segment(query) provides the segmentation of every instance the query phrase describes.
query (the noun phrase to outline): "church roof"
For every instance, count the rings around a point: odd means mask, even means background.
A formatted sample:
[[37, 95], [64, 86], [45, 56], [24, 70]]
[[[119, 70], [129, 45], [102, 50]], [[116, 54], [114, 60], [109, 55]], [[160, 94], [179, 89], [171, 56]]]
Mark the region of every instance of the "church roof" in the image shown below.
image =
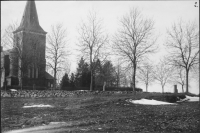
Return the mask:
[[45, 72], [45, 79], [54, 79], [53, 76], [52, 76], [47, 72]]
[[33, 32], [46, 34], [47, 32], [44, 31], [40, 25], [39, 22], [36, 8], [35, 1], [27, 1], [26, 5], [22, 18], [20, 25], [13, 33], [15, 33], [21, 31], [31, 31]]

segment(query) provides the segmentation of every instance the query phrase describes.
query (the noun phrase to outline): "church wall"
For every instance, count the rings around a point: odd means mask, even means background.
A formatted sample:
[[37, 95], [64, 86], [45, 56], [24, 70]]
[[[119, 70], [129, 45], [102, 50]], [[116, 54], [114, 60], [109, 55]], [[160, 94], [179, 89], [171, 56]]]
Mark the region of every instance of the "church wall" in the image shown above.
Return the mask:
[[5, 76], [9, 76], [10, 71], [9, 66], [10, 68], [10, 62], [9, 55], [5, 55], [4, 58], [4, 66], [5, 72]]
[[[17, 75], [15, 76], [20, 77], [21, 71], [20, 73], [21, 69], [19, 68], [24, 68], [22, 69], [23, 73], [23, 85], [28, 86], [33, 86], [35, 83], [35, 86], [45, 86], [45, 70], [46, 64], [45, 55], [46, 35], [43, 34], [33, 33], [21, 31], [22, 32], [15, 33], [14, 36], [14, 43], [16, 47], [21, 49], [19, 50], [23, 52], [22, 53], [21, 55], [15, 52], [12, 58], [15, 62], [12, 66], [11, 64], [12, 74], [13, 75]], [[22, 56], [22, 63], [20, 59], [15, 57], [19, 57]]]
[[19, 70], [18, 64], [19, 66], [18, 61], [18, 55], [16, 49], [15, 48], [10, 52], [9, 56], [10, 64], [9, 69], [10, 67], [10, 71], [9, 76], [19, 77], [18, 76], [18, 68]]
[[26, 78], [28, 79], [26, 83], [28, 84], [26, 85], [33, 85], [35, 84], [37, 86], [45, 86], [45, 69], [46, 65], [45, 58], [45, 52], [46, 36], [44, 35], [39, 34], [35, 33], [31, 33], [23, 32], [23, 56], [28, 58], [28, 65], [26, 66], [27, 68], [25, 72]]

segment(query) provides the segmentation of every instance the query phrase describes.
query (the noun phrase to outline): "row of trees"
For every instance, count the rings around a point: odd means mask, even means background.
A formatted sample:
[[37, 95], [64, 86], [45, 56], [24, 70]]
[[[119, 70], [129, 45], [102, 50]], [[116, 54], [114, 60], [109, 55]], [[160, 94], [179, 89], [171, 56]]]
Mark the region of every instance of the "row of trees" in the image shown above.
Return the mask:
[[[186, 92], [189, 92], [188, 83], [189, 85], [189, 74], [192, 69], [198, 66], [199, 60], [199, 31], [195, 23], [186, 23], [182, 22], [176, 23], [170, 28], [167, 31], [167, 39], [164, 44], [169, 53], [165, 60], [160, 62], [156, 67], [148, 65], [147, 61], [151, 62], [149, 59], [149, 55], [156, 53], [158, 50], [158, 44], [156, 43], [157, 37], [155, 33], [154, 21], [150, 18], [145, 17], [138, 8], [133, 8], [130, 12], [123, 16], [120, 21], [120, 26], [116, 33], [114, 34], [112, 39], [109, 39], [108, 36], [103, 28], [102, 20], [97, 17], [96, 13], [90, 13], [87, 20], [82, 22], [79, 28], [78, 46], [83, 57], [80, 62], [75, 75], [71, 74], [74, 78], [75, 85], [82, 86], [88, 86], [88, 81], [90, 84], [90, 90], [93, 90], [94, 84], [101, 84], [106, 81], [109, 85], [113, 85], [113, 80], [118, 87], [119, 86], [120, 72], [120, 66], [124, 66], [131, 74], [131, 79], [133, 91], [135, 91], [136, 85], [136, 78], [144, 80], [147, 88], [148, 88], [149, 82], [155, 79], [160, 82], [164, 92], [164, 87], [167, 82], [171, 74], [170, 73], [176, 71], [182, 79], [186, 79], [186, 83], [181, 82], [182, 85], [186, 85]], [[66, 40], [67, 36], [65, 28], [61, 25], [52, 26], [52, 30], [47, 38], [48, 45], [47, 46], [47, 57], [48, 65], [52, 68], [54, 75], [54, 87], [56, 87], [56, 80], [58, 77], [58, 71], [62, 72], [65, 71], [65, 65], [66, 57], [71, 54], [66, 48], [67, 43]], [[111, 52], [119, 59], [121, 65], [117, 65], [114, 70], [112, 63], [106, 60]], [[143, 79], [145, 78], [140, 75], [148, 73], [146, 76], [150, 78], [149, 73], [154, 73], [153, 78]], [[69, 81], [72, 86], [72, 76]], [[112, 77], [114, 72], [115, 74], [114, 78]], [[108, 51], [108, 49], [112, 49], [112, 51]], [[168, 78], [162, 78], [167, 76]], [[156, 71], [152, 71], [156, 69]]]
[[[120, 21], [121, 22], [121, 26], [116, 33], [113, 38], [113, 43], [112, 48], [114, 52], [119, 58], [122, 62], [120, 63], [125, 63], [127, 68], [132, 70], [132, 86], [134, 91], [136, 87], [136, 75], [139, 69], [137, 68], [142, 68], [142, 64], [148, 60], [148, 56], [158, 51], [158, 46], [156, 43], [157, 38], [155, 35], [154, 22], [152, 19], [144, 17], [141, 13], [137, 8], [133, 8], [128, 14], [124, 15]], [[161, 61], [158, 66], [157, 70], [159, 70], [153, 78], [160, 82], [162, 86], [162, 90], [164, 91], [164, 87], [170, 78], [174, 69], [179, 72], [179, 76], [183, 79], [183, 71], [185, 71], [186, 85], [186, 92], [189, 93], [188, 83], [189, 85], [189, 73], [195, 66], [199, 64], [199, 32], [197, 26], [193, 23], [185, 23], [180, 21], [179, 23], [175, 23], [171, 28], [167, 30], [167, 40], [164, 44], [168, 50], [169, 54], [166, 58], [168, 60]], [[94, 16], [90, 15], [88, 24], [87, 26], [84, 22], [81, 28], [80, 39], [79, 43], [81, 48], [81, 52], [85, 55], [90, 58], [90, 69], [92, 74], [94, 69], [92, 63], [99, 58], [106, 54], [102, 52], [103, 46], [106, 46], [108, 44], [107, 37], [105, 33], [103, 35], [102, 29], [100, 23], [95, 14]], [[91, 81], [90, 90], [92, 90], [93, 76], [91, 76]], [[181, 80], [181, 85], [184, 86], [183, 80]], [[142, 69], [140, 71], [141, 74], [143, 72]], [[143, 66], [146, 67], [146, 65]]]
[[[104, 82], [106, 82], [107, 86], [117, 86], [117, 77], [114, 66], [113, 65], [111, 62], [112, 61], [107, 61], [103, 62], [98, 59], [97, 61], [93, 63], [94, 68], [93, 71], [92, 76], [94, 80], [93, 81], [93, 87], [98, 87], [103, 86]], [[82, 58], [81, 58], [78, 64], [78, 67], [76, 73], [71, 73], [71, 77], [69, 79], [69, 76], [66, 72], [61, 81], [61, 88], [70, 87], [85, 87], [89, 88], [91, 83], [91, 74], [90, 67], [86, 61]]]
[[[170, 65], [167, 58], [163, 58], [158, 64], [154, 65], [150, 62], [146, 62], [141, 65], [138, 69], [136, 76], [137, 81], [145, 85], [146, 89], [146, 92], [148, 92], [148, 88], [151, 84], [156, 82], [160, 84], [162, 88], [162, 92], [164, 92], [164, 87], [165, 89], [166, 84], [178, 84], [182, 86], [182, 92], [184, 92], [184, 88], [186, 84], [186, 75], [184, 71], [185, 70], [180, 68], [178, 69]], [[94, 80], [93, 81], [93, 85], [98, 88], [99, 86], [101, 89], [106, 81], [108, 87], [110, 86], [115, 87], [126, 86], [128, 82], [129, 83], [130, 83], [132, 79], [128, 79], [127, 74], [128, 76], [127, 72], [121, 69], [120, 70], [118, 65], [114, 67], [111, 61], [107, 61], [103, 63], [100, 62], [100, 60], [97, 60], [93, 75]], [[83, 87], [90, 88], [91, 76], [90, 68], [87, 62], [82, 58], [79, 62], [77, 70], [75, 74], [73, 72], [70, 77], [70, 79], [68, 74], [66, 72], [61, 81], [61, 89], [69, 89], [70, 87], [74, 88], [75, 87]], [[198, 74], [197, 72], [194, 78], [197, 78]]]

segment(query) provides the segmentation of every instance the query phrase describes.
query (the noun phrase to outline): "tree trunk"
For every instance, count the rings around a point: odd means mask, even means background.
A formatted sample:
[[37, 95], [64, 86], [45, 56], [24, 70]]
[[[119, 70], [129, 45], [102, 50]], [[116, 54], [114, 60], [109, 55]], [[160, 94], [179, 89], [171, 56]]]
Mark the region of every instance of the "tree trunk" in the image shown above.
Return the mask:
[[21, 90], [23, 89], [23, 85], [22, 76], [21, 78], [21, 82], [20, 86]]
[[148, 92], [148, 84], [146, 84], [146, 92]]
[[182, 91], [184, 94], [184, 85], [182, 83]]
[[119, 76], [117, 76], [117, 87], [119, 87]]
[[103, 89], [104, 92], [105, 90], [106, 82], [104, 82]]
[[189, 70], [186, 69], [186, 93], [189, 93], [189, 87], [188, 89], [189, 83], [189, 78], [188, 80], [189, 76]]
[[134, 63], [133, 78], [132, 81], [133, 79], [132, 84], [133, 82], [132, 86], [134, 94], [136, 94], [135, 88], [136, 88], [135, 82], [136, 72], [136, 64]]
[[162, 93], [164, 93], [164, 86], [162, 84]]
[[56, 87], [56, 70], [54, 70], [54, 84], [53, 82], [54, 86], [53, 84], [54, 90]]
[[[2, 77], [2, 69], [1, 65], [2, 67], [1, 63], [3, 62], [0, 62], [0, 68], [1, 66], [0, 71], [0, 80]], [[3, 52], [3, 49], [2, 48], [4, 47], [0, 46], [0, 52]], [[1, 80], [0, 82], [0, 89], [1, 87]], [[1, 53], [0, 55], [0, 60], [1, 58]]]
[[92, 64], [93, 66], [92, 59], [92, 49], [90, 49], [90, 66], [91, 76], [90, 87], [90, 91], [94, 90], [93, 89], [93, 68]]
[[94, 90], [93, 89], [93, 71], [91, 69], [91, 76], [90, 87], [90, 91]]
[[23, 75], [22, 71], [20, 72], [21, 74], [19, 79], [20, 81], [19, 82], [21, 91], [23, 88], [23, 78], [21, 77], [23, 77], [22, 73]]

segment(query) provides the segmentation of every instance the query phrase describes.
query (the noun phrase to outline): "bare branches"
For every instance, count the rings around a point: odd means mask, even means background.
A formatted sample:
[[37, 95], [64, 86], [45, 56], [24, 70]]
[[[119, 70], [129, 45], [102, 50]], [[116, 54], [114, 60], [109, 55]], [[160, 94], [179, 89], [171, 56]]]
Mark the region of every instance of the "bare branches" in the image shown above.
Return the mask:
[[180, 84], [182, 87], [182, 91], [184, 94], [184, 87], [186, 83], [186, 74], [184, 73], [186, 73], [184, 69], [181, 67], [177, 68], [177, 71], [174, 72], [174, 74], [173, 79], [176, 84]]
[[164, 88], [166, 84], [170, 82], [170, 80], [172, 77], [173, 69], [168, 63], [166, 59], [163, 59], [163, 61], [162, 59], [158, 65], [156, 65], [156, 69], [154, 71], [154, 79], [156, 80], [161, 84], [162, 88], [162, 92], [164, 93]]
[[138, 75], [137, 76], [141, 82], [143, 82], [146, 86], [146, 92], [148, 92], [148, 85], [154, 81], [154, 79], [153, 66], [149, 63], [147, 62], [143, 64], [139, 69]]
[[16, 30], [19, 25], [18, 22], [12, 22], [12, 23], [8, 25], [8, 26], [5, 30], [1, 40], [1, 47], [2, 45], [5, 49], [9, 49], [13, 48], [14, 37], [13, 32], [14, 31]]
[[[98, 19], [96, 14], [95, 12], [93, 13], [90, 12], [88, 18], [88, 22], [83, 22], [79, 29], [79, 42], [78, 46], [80, 47], [80, 50], [85, 57], [85, 58], [89, 58], [90, 62], [91, 80], [91, 84], [92, 84], [93, 72], [95, 67], [94, 62], [95, 62], [100, 58], [105, 59], [107, 56], [106, 50], [105, 48], [108, 43], [108, 36], [104, 34], [102, 25], [101, 20]], [[92, 90], [92, 85], [90, 86], [90, 90]]]
[[[133, 68], [133, 77], [134, 79], [135, 78], [137, 65], [143, 61], [144, 60], [148, 58], [147, 55], [156, 52], [157, 47], [155, 43], [156, 41], [153, 36], [154, 31], [154, 24], [153, 20], [144, 18], [141, 13], [137, 8], [133, 8], [129, 13], [122, 17], [121, 21], [121, 27], [118, 31], [118, 33], [114, 36], [113, 43], [113, 48], [116, 54], [119, 56], [121, 60], [126, 61], [125, 63]], [[135, 87], [135, 81], [133, 78], [133, 83], [134, 89]]]
[[168, 39], [166, 45], [169, 50], [170, 55], [168, 58], [172, 65], [176, 67], [181, 67], [185, 69], [186, 73], [186, 92], [188, 92], [188, 77], [190, 69], [200, 62], [198, 57], [199, 53], [199, 32], [197, 26], [196, 27], [195, 23], [187, 23], [187, 24], [180, 21], [179, 23], [172, 25], [171, 29], [167, 31], [168, 37]]
[[65, 30], [62, 24], [58, 24], [56, 25], [51, 27], [51, 33], [48, 35], [47, 40], [48, 43], [47, 48], [47, 56], [46, 54], [47, 62], [47, 66], [48, 66], [53, 70], [54, 74], [54, 87], [56, 87], [56, 82], [57, 74], [58, 72], [63, 70], [64, 68], [63, 66], [67, 59], [66, 57], [71, 54], [68, 49], [67, 51], [65, 50], [67, 43], [66, 37], [67, 38], [66, 32], [66, 28]]

